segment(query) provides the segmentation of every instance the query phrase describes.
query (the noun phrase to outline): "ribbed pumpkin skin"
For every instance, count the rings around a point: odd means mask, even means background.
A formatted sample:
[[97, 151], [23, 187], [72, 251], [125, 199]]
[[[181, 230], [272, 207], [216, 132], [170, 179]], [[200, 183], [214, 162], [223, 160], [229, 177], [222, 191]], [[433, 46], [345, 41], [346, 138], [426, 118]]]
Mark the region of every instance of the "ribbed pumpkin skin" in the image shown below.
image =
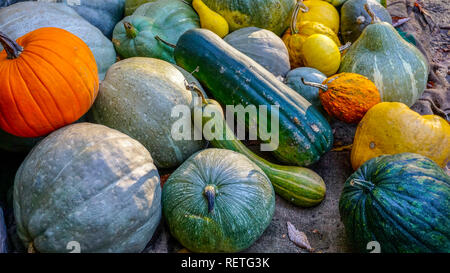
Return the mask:
[[[269, 224], [274, 214], [275, 202], [275, 193], [269, 180], [262, 170], [242, 154], [228, 150], [218, 149], [206, 149], [194, 155], [187, 160], [172, 174], [164, 185], [162, 197], [163, 212], [172, 234], [183, 246], [194, 252], [235, 252], [243, 250], [252, 245], [262, 234]], [[203, 191], [207, 185], [214, 185], [217, 193], [213, 212], [208, 213], [208, 203]]]
[[346, 234], [358, 251], [366, 252], [367, 243], [371, 241], [380, 242], [381, 252], [405, 252], [409, 253], [440, 252], [448, 253], [450, 249], [450, 177], [437, 165], [431, 160], [420, 155], [408, 153], [381, 156], [370, 160], [361, 166], [346, 182], [339, 203], [339, 211], [346, 230]]
[[450, 160], [450, 126], [447, 121], [440, 117], [435, 115], [427, 115], [421, 116], [401, 103], [397, 103], [383, 102], [372, 107], [366, 114], [358, 126], [355, 136], [351, 154], [351, 160], [353, 168], [356, 169], [369, 159], [385, 154], [392, 154], [408, 152], [420, 154], [428, 157], [444, 168]]
[[360, 74], [365, 76], [375, 83], [382, 97], [382, 101], [397, 102], [401, 102], [409, 106], [413, 105], [417, 99], [421, 96], [426, 86], [429, 70], [428, 64], [426, 58], [416, 47], [405, 41], [389, 23], [382, 22], [372, 24], [366, 27], [363, 32], [353, 45], [348, 50], [342, 59], [339, 73], [344, 72], [351, 72]]
[[367, 4], [371, 11], [382, 21], [392, 24], [392, 19], [388, 11], [380, 4], [375, 0], [350, 0], [345, 2], [341, 9], [340, 31], [344, 42], [355, 42], [365, 28], [371, 23], [371, 18], [367, 12], [364, 8], [364, 5]]
[[27, 248], [31, 242], [37, 252], [70, 252], [65, 248], [69, 242], [76, 241], [80, 243], [82, 253], [99, 252], [139, 252], [143, 250], [153, 234], [161, 218], [161, 190], [158, 172], [148, 151], [137, 141], [117, 131], [104, 126], [87, 123], [81, 123], [65, 127], [51, 134], [35, 147], [22, 164], [17, 173], [14, 184], [14, 210], [18, 235]]
[[233, 32], [225, 37], [224, 40], [238, 50], [254, 60], [276, 76], [280, 76], [284, 77], [290, 70], [289, 53], [283, 41], [275, 34], [271, 31], [254, 27], [246, 27]]
[[74, 122], [87, 112], [95, 100], [99, 86], [97, 67], [93, 54], [84, 42], [73, 34], [62, 29], [54, 28], [41, 28], [18, 39], [17, 43], [25, 49], [16, 59], [8, 59], [6, 51], [0, 52], [0, 75], [8, 80], [0, 81], [0, 127], [7, 132], [14, 135], [24, 137], [36, 137], [45, 135], [63, 126]]
[[329, 115], [334, 117], [347, 123], [358, 123], [370, 108], [381, 102], [381, 97], [374, 83], [369, 80], [365, 77], [354, 73], [341, 73], [328, 78], [322, 83], [328, 86], [328, 90], [320, 90], [319, 95], [322, 105]]
[[101, 85], [98, 97], [89, 113], [91, 121], [101, 124], [120, 131], [132, 137], [140, 142], [148, 149], [151, 154], [156, 166], [166, 168], [178, 166], [194, 153], [203, 148], [205, 143], [199, 140], [174, 140], [171, 132], [172, 126], [181, 118], [170, 116], [174, 106], [181, 105], [193, 106], [193, 93], [186, 89], [184, 82], [185, 78], [179, 70], [169, 63], [158, 59], [135, 57], [123, 60], [115, 64], [109, 69], [105, 79]]
[[175, 50], [175, 58], [178, 65], [189, 71], [193, 71], [199, 66], [199, 71], [193, 74], [211, 93], [222, 105], [267, 105], [269, 115], [271, 105], [279, 104], [279, 145], [277, 150], [273, 152], [281, 161], [294, 165], [302, 166], [309, 165], [315, 162], [332, 147], [333, 137], [330, 126], [323, 116], [305, 99], [296, 92], [281, 82], [271, 73], [247, 56], [232, 47], [210, 31], [202, 29], [193, 29], [182, 35]]
[[280, 36], [289, 25], [291, 13], [295, 5], [296, 0], [204, 0], [203, 2], [210, 8], [224, 17], [228, 22], [231, 32], [241, 28], [253, 26], [269, 30]]
[[116, 55], [113, 44], [108, 38], [104, 36], [100, 30], [93, 26], [77, 14], [75, 10], [68, 6], [61, 3], [31, 2], [20, 2], [0, 10], [0, 21], [1, 31], [13, 39], [17, 39], [34, 30], [45, 27], [55, 27], [65, 29], [78, 37], [88, 45], [94, 56], [98, 67], [99, 79], [102, 80], [107, 70], [116, 60]]

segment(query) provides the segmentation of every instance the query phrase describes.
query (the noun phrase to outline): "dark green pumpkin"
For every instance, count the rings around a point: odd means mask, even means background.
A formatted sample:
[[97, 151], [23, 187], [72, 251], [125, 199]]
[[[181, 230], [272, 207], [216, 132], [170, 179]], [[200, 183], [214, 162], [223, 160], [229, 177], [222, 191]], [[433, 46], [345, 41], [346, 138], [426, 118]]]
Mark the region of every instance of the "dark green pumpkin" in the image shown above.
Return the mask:
[[180, 0], [159, 0], [154, 2], [144, 4], [137, 9], [134, 14], [125, 18], [116, 25], [113, 35], [113, 42], [117, 51], [122, 58], [137, 57], [137, 56], [158, 58], [175, 64], [173, 57], [173, 48], [156, 39], [157, 36], [170, 43], [176, 43], [181, 35], [187, 30], [200, 27], [199, 17], [190, 5]]
[[269, 180], [262, 170], [245, 156], [236, 152], [220, 149], [206, 149], [195, 154], [187, 160], [172, 174], [164, 185], [162, 197], [163, 212], [171, 233], [180, 243], [191, 251], [198, 252], [235, 252], [243, 250], [252, 245], [261, 235], [271, 221], [275, 206], [275, 196], [273, 188]]
[[292, 11], [293, 11], [296, 1], [294, 0], [203, 0], [204, 3], [210, 8], [223, 16], [229, 24], [230, 32], [245, 27], [250, 27], [252, 26], [270, 30], [280, 37], [289, 25]]
[[341, 9], [340, 30], [344, 42], [354, 42], [361, 34], [365, 27], [367, 27], [371, 22], [371, 18], [367, 12], [364, 8], [364, 5], [367, 4], [370, 8], [377, 16], [380, 20], [388, 23], [392, 25], [392, 20], [390, 15], [386, 8], [385, 8], [378, 2], [374, 0], [347, 0]]
[[100, 252], [139, 252], [143, 250], [150, 239], [159, 223], [161, 215], [161, 191], [159, 175], [149, 152], [137, 141], [117, 131], [104, 126], [87, 123], [80, 123], [64, 127], [52, 133], [38, 144], [27, 157], [17, 172], [14, 184], [14, 214], [17, 225], [17, 232], [24, 245], [40, 252], [70, 252], [69, 243], [73, 241], [79, 243], [81, 253]]
[[[279, 147], [274, 151], [274, 155], [284, 162], [294, 165], [302, 166], [309, 165], [315, 162], [326, 152], [331, 148], [333, 141], [332, 131], [327, 121], [306, 99], [277, 79], [274, 75], [250, 58], [232, 47], [211, 31], [203, 29], [193, 29], [182, 35], [177, 44], [175, 51], [175, 58], [178, 65], [189, 71], [193, 71], [198, 67], [197, 71], [193, 74], [211, 93], [217, 101], [224, 105], [267, 105], [269, 115], [271, 105], [279, 105]], [[265, 131], [270, 125], [270, 121], [269, 124], [259, 124]]]
[[380, 244], [382, 252], [450, 252], [450, 177], [433, 161], [421, 155], [408, 153], [381, 156], [370, 160], [363, 164], [346, 182], [340, 199], [339, 206], [341, 218], [345, 226], [347, 236], [359, 252], [367, 252], [366, 245], [372, 241], [376, 241]]
[[375, 19], [372, 23], [365, 28], [359, 37], [343, 56], [338, 73], [351, 72], [365, 76], [375, 83], [382, 97], [382, 101], [395, 102], [401, 102], [411, 107], [425, 90], [429, 71], [429, 66], [426, 58], [418, 49], [408, 42], [403, 39], [391, 24]]

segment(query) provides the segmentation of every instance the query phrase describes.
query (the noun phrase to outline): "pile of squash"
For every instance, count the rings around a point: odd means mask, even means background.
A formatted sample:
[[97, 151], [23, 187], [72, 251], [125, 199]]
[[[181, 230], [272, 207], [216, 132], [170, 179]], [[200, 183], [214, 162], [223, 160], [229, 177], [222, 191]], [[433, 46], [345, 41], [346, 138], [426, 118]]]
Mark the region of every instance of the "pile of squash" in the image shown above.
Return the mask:
[[[339, 203], [341, 217], [352, 245], [359, 251], [365, 252], [368, 241], [379, 241], [383, 252], [450, 252], [450, 177], [444, 170], [450, 160], [450, 124], [444, 118], [434, 115], [421, 116], [410, 109], [426, 88], [429, 70], [427, 60], [421, 52], [398, 34], [383, 1], [369, 0], [192, 0], [121, 0], [104, 2], [99, 0], [53, 3], [41, 1], [0, 1], [0, 149], [27, 154], [16, 174], [12, 188], [12, 203], [18, 236], [27, 252], [67, 252], [74, 247], [82, 252], [143, 252], [164, 216], [172, 235], [187, 249], [194, 252], [237, 252], [247, 249], [262, 235], [274, 216], [276, 194], [294, 205], [305, 208], [319, 205], [325, 197], [326, 185], [322, 178], [309, 168], [333, 147], [332, 123], [337, 120], [358, 125], [350, 157], [355, 173], [346, 181]], [[226, 122], [215, 125], [215, 133], [205, 129], [218, 117], [224, 121], [224, 105], [278, 106], [279, 112], [268, 111], [267, 122], [258, 124], [261, 147], [271, 142], [261, 133], [279, 129], [277, 146], [271, 151], [273, 163], [255, 153], [239, 140]], [[191, 133], [179, 139], [176, 129], [181, 117], [174, 109], [181, 106], [185, 109], [184, 125], [189, 125]], [[2, 210], [0, 206], [0, 253], [8, 248]], [[171, 173], [167, 181], [161, 184], [160, 171]], [[248, 129], [252, 122], [247, 118], [245, 124]]]

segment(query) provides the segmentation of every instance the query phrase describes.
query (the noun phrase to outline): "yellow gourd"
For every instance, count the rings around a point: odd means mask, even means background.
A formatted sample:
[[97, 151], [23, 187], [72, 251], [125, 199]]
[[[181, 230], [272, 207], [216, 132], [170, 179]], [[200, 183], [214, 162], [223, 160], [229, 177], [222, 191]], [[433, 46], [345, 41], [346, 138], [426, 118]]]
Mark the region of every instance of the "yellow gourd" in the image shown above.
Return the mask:
[[302, 48], [302, 52], [303, 62], [304, 66], [315, 68], [323, 73], [328, 77], [334, 74], [338, 71], [340, 65], [341, 57], [340, 49], [332, 39], [325, 35], [321, 34], [313, 34], [306, 39], [303, 43]]
[[306, 10], [307, 8], [300, 0], [296, 6], [291, 19], [291, 26], [286, 31], [282, 37], [282, 39], [286, 46], [288, 50], [290, 56], [291, 69], [303, 66], [303, 61], [302, 46], [304, 41], [310, 36], [314, 34], [322, 34], [327, 36], [335, 42], [337, 46], [341, 46], [338, 36], [331, 29], [324, 25], [318, 22], [308, 21], [301, 22], [300, 24], [297, 24], [297, 20], [298, 14], [301, 10]]
[[329, 28], [337, 34], [339, 30], [339, 14], [335, 7], [329, 3], [324, 1], [312, 1], [304, 1], [303, 4], [308, 8], [301, 11], [297, 19], [298, 24], [305, 21], [313, 21], [321, 23]]
[[198, 14], [200, 18], [200, 23], [202, 28], [208, 29], [215, 33], [222, 38], [226, 36], [229, 32], [229, 26], [226, 20], [219, 14], [213, 11], [200, 0], [193, 0], [192, 5]]
[[442, 167], [445, 167], [450, 158], [450, 126], [448, 122], [442, 118], [436, 115], [426, 115], [422, 116], [411, 109], [403, 103], [393, 102], [382, 102], [372, 107], [366, 114], [359, 124], [356, 132], [351, 154], [351, 160], [352, 166], [355, 170], [365, 162], [370, 159], [385, 154], [394, 154], [408, 152], [420, 154], [433, 160]]

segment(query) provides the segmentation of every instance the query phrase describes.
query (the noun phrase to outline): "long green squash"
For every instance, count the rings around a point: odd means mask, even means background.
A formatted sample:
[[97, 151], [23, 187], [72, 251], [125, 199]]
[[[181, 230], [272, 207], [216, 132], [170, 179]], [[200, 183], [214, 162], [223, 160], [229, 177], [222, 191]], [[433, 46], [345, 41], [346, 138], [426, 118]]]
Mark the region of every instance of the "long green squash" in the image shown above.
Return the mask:
[[219, 103], [214, 100], [208, 99], [203, 101], [203, 107], [194, 107], [195, 112], [194, 117], [202, 117], [202, 125], [211, 121], [214, 117], [204, 114], [204, 108], [209, 107], [208, 111], [221, 114], [223, 127], [221, 139], [217, 139], [207, 130], [203, 130], [203, 126], [197, 129], [202, 130], [205, 138], [209, 140], [211, 145], [216, 148], [227, 149], [235, 151], [245, 155], [252, 161], [261, 168], [271, 181], [275, 191], [278, 194], [286, 200], [300, 207], [309, 207], [317, 205], [324, 199], [326, 188], [324, 181], [319, 175], [310, 169], [294, 166], [285, 166], [274, 164], [258, 156], [245, 146], [241, 141], [236, 138], [224, 119], [222, 109]]
[[[266, 105], [268, 114], [271, 115], [271, 105], [279, 105], [279, 146], [273, 153], [279, 159], [284, 162], [295, 165], [304, 166], [314, 163], [326, 152], [332, 147], [333, 137], [330, 126], [326, 120], [309, 102], [296, 92], [280, 81], [271, 73], [250, 58], [232, 47], [211, 31], [203, 29], [193, 29], [184, 33], [180, 38], [176, 46], [174, 54], [177, 64], [189, 72], [194, 71], [193, 75], [203, 84], [222, 105], [253, 105], [257, 106]], [[268, 124], [260, 124], [266, 132], [270, 132], [271, 125], [269, 121]], [[250, 120], [246, 119], [247, 127]]]

